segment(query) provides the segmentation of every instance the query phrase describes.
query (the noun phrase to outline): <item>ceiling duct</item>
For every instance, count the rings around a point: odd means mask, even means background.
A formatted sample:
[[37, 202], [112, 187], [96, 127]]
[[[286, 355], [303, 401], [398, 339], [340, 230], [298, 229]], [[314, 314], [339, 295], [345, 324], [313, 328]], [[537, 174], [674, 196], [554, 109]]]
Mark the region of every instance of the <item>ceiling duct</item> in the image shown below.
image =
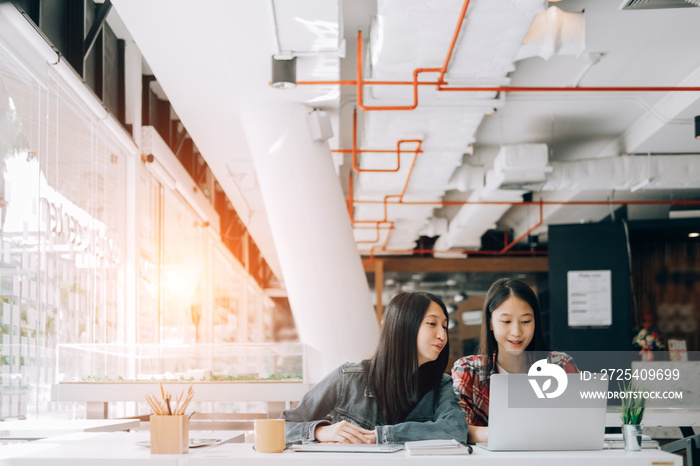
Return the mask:
[[632, 10], [655, 9], [683, 8], [688, 7], [695, 7], [700, 6], [700, 0], [624, 0], [620, 8], [622, 10]]
[[[465, 190], [473, 190], [470, 200], [522, 201], [517, 191], [483, 190], [483, 169], [469, 167], [456, 173], [463, 161], [463, 154], [474, 141], [474, 136], [486, 112], [504, 105], [503, 96], [496, 97], [494, 93], [466, 93], [460, 98], [451, 93], [441, 93], [423, 86], [420, 91], [421, 106], [410, 112], [367, 112], [363, 114], [360, 149], [393, 147], [401, 139], [420, 139], [424, 145], [412, 168], [414, 154], [400, 154], [400, 170], [394, 173], [362, 172], [355, 178], [354, 197], [357, 201], [383, 199], [388, 194], [404, 193], [402, 200], [408, 204], [354, 204], [355, 238], [363, 249], [385, 245], [387, 250], [412, 249], [420, 235], [440, 235], [441, 249], [456, 247], [479, 247], [482, 233], [493, 227], [510, 205], [471, 205], [463, 207], [447, 229], [444, 221], [433, 222], [436, 205], [408, 205], [412, 201], [428, 202], [442, 200], [449, 185]], [[444, 63], [457, 16], [465, 0], [444, 0], [437, 2], [422, 0], [377, 0], [377, 15], [370, 32], [366, 70], [374, 80], [405, 80], [418, 68], [439, 67]], [[446, 76], [450, 83], [508, 84], [518, 51], [537, 14], [546, 10], [546, 0], [472, 0], [449, 63]], [[368, 86], [367, 98], [378, 103], [402, 103], [411, 98], [410, 90], [399, 86]], [[389, 167], [387, 158], [373, 154], [362, 154], [358, 157], [361, 170], [375, 170]], [[381, 228], [371, 228], [372, 222], [380, 221]]]
[[520, 144], [503, 146], [494, 160], [494, 168], [486, 173], [486, 187], [492, 189], [523, 189], [523, 185], [545, 182], [547, 174], [553, 170], [548, 164], [548, 148], [546, 144]]
[[579, 56], [586, 50], [585, 35], [585, 12], [566, 12], [555, 6], [551, 6], [544, 12], [538, 14], [524, 39], [522, 44], [516, 56], [516, 61], [537, 56], [546, 60], [555, 55], [562, 55]]

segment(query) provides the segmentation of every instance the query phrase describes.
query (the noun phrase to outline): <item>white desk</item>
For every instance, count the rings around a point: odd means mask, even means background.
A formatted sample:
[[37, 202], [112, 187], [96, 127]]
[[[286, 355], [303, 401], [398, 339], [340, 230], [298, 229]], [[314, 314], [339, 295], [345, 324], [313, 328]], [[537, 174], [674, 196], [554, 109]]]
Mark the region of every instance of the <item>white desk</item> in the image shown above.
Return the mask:
[[682, 457], [657, 450], [644, 450], [640, 452], [626, 452], [622, 450], [613, 450], [570, 452], [511, 452], [493, 453], [476, 447], [472, 456], [407, 456], [405, 451], [393, 453], [303, 453], [286, 451], [280, 454], [266, 454], [254, 452], [251, 444], [231, 443], [190, 450], [189, 454], [179, 455], [152, 455], [147, 447], [137, 445], [136, 441], [146, 433], [119, 433], [76, 433], [19, 445], [0, 446], [0, 463], [4, 466], [102, 466], [153, 466], [232, 466], [329, 466], [356, 466], [360, 463], [364, 466], [402, 466], [407, 463], [417, 466], [460, 466], [469, 465], [558, 466], [565, 464], [569, 466], [682, 466]]
[[682, 466], [682, 456], [656, 450], [644, 450], [640, 452], [626, 452], [622, 450], [585, 451], [571, 452], [490, 452], [475, 446], [473, 455], [443, 456], [408, 456], [405, 451], [390, 453], [346, 453], [294, 452], [286, 451], [280, 454], [262, 454], [254, 451], [251, 444], [222, 445], [215, 450], [206, 451], [188, 456], [187, 466], [221, 466], [234, 464], [238, 466], [276, 466], [280, 465], [301, 466], [326, 466], [330, 464], [337, 466], [377, 465], [378, 466], [411, 464], [415, 466], [459, 466], [472, 465], [559, 466], [564, 464], [568, 466], [638, 466], [642, 465], [655, 466]]
[[138, 419], [102, 420], [50, 420], [17, 420], [0, 422], [0, 440], [33, 440], [77, 432], [109, 432], [130, 430], [139, 426], [140, 422]]
[[[689, 427], [696, 426], [700, 426], [700, 408], [696, 407], [681, 407], [677, 408], [667, 407], [656, 407], [650, 406], [645, 409], [642, 424], [646, 426], [665, 426], [676, 427], [685, 426]], [[606, 416], [606, 427], [620, 427], [621, 423], [621, 407], [609, 407]]]
[[213, 438], [222, 439], [217, 445], [190, 449], [190, 454], [176, 455], [151, 454], [148, 446], [138, 444], [138, 442], [148, 441], [151, 434], [147, 431], [140, 432], [118, 432], [106, 433], [82, 432], [63, 435], [22, 444], [0, 446], [0, 465], [5, 466], [81, 466], [85, 465], [116, 466], [146, 466], [159, 465], [186, 466], [188, 459], [199, 452], [208, 451], [218, 448], [229, 442], [244, 442], [245, 431], [221, 431], [209, 432], [201, 431], [191, 432], [191, 438]]

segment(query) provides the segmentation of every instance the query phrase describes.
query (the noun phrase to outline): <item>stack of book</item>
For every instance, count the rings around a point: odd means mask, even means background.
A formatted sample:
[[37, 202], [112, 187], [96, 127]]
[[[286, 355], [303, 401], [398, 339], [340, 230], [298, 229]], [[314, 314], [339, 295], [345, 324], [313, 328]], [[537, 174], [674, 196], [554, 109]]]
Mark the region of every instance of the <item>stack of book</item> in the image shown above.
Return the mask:
[[405, 444], [405, 448], [409, 455], [466, 455], [472, 453], [472, 447], [462, 445], [454, 439], [448, 440], [430, 440], [406, 442]]

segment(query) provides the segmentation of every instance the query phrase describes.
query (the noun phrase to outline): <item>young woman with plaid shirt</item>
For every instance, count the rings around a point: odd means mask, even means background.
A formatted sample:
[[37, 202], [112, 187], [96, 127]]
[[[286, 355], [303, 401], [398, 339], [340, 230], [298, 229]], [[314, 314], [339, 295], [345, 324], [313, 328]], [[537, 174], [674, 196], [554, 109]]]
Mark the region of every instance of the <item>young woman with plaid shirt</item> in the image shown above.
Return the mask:
[[484, 307], [479, 355], [466, 356], [456, 361], [452, 369], [453, 387], [459, 398], [459, 404], [466, 413], [466, 421], [469, 426], [468, 439], [470, 443], [488, 443], [489, 384], [490, 376], [495, 373], [527, 373], [531, 364], [540, 359], [546, 358], [549, 363], [559, 365], [568, 373], [577, 373], [578, 369], [572, 358], [565, 353], [549, 351], [543, 335], [539, 304], [536, 295], [529, 286], [518, 280], [504, 278], [493, 283], [487, 292]]

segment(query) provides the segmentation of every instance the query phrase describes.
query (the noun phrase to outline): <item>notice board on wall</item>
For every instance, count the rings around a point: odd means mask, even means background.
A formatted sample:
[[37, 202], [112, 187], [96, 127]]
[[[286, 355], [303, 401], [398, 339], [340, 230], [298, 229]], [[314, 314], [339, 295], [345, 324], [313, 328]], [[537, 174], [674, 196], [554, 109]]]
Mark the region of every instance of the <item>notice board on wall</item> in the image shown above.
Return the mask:
[[568, 327], [597, 326], [608, 326], [612, 324], [612, 295], [611, 270], [586, 270], [584, 271], [567, 271]]
[[[627, 351], [631, 350], [630, 285], [630, 273], [625, 232], [622, 223], [602, 223], [559, 225], [550, 225], [548, 229], [549, 287], [549, 305], [550, 345], [555, 351]], [[575, 312], [572, 322], [570, 310], [586, 312]], [[577, 361], [580, 367], [585, 367], [585, 363]], [[574, 307], [570, 309], [570, 301], [574, 301]], [[575, 286], [570, 289], [570, 278]]]

